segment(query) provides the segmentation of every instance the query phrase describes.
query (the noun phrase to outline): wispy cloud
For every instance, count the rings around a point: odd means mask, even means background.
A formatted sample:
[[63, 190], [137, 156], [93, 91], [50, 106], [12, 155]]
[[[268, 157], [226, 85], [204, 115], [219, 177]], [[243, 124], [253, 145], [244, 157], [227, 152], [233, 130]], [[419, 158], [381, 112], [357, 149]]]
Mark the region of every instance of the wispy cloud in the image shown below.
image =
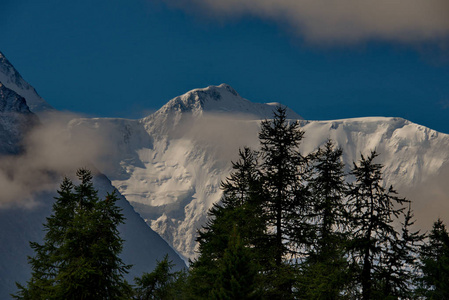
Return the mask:
[[68, 129], [67, 123], [76, 116], [71, 114], [55, 113], [45, 118], [44, 123], [34, 128], [26, 137], [24, 141], [25, 152], [21, 155], [1, 156], [0, 161], [0, 208], [12, 205], [31, 206], [36, 204], [33, 200], [37, 193], [49, 190], [55, 191], [62, 176], [74, 174], [75, 170], [81, 167], [87, 167], [96, 162], [106, 152], [108, 147], [105, 138], [97, 134], [90, 133], [73, 135]]
[[381, 40], [405, 42], [418, 42], [445, 39], [449, 36], [449, 1], [445, 0], [345, 0], [249, 0], [245, 1], [237, 0], [168, 0], [169, 4], [191, 11], [196, 11], [199, 7], [201, 12], [209, 16], [238, 17], [245, 15], [251, 15], [276, 21], [289, 26], [295, 31], [310, 41], [318, 43], [354, 43], [367, 40]]

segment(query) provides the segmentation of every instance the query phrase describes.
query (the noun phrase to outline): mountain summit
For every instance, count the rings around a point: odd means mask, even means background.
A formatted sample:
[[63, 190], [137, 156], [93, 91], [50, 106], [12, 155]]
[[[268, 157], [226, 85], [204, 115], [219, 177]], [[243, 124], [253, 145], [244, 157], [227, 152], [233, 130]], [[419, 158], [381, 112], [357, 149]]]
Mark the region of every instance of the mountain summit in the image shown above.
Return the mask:
[[[186, 127], [185, 122], [190, 122], [205, 116], [221, 115], [228, 118], [251, 120], [260, 120], [272, 118], [274, 109], [280, 103], [258, 103], [252, 102], [242, 97], [230, 86], [224, 83], [217, 86], [209, 86], [205, 88], [194, 89], [182, 95], [172, 99], [156, 112], [141, 120], [147, 130], [151, 134], [155, 133], [164, 134], [171, 132], [179, 127]], [[287, 114], [288, 118], [298, 120], [303, 120], [303, 118], [292, 110], [287, 107]]]
[[[225, 113], [234, 114], [245, 114], [254, 116], [254, 119], [259, 119], [272, 118], [274, 106], [279, 105], [278, 103], [255, 103], [243, 98], [230, 86], [224, 83], [217, 86], [209, 86], [205, 88], [197, 89], [192, 90], [182, 95], [172, 99], [157, 112], [159, 114], [164, 114], [186, 112], [191, 112], [195, 117], [205, 112]], [[287, 114], [290, 119], [303, 119], [302, 117], [290, 109], [288, 109]]]

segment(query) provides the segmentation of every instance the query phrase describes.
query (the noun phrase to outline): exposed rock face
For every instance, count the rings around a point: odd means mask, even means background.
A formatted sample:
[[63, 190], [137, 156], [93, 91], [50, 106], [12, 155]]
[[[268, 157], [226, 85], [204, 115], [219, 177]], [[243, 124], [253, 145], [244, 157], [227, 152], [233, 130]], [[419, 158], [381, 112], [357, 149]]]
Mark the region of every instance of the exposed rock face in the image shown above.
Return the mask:
[[34, 88], [30, 84], [25, 81], [19, 73], [0, 51], [0, 81], [3, 85], [12, 90], [21, 96], [25, 98], [28, 106], [32, 112], [39, 114], [42, 112], [50, 111], [54, 109], [43, 99], [39, 96]]
[[27, 133], [39, 122], [37, 116], [31, 112], [24, 98], [6, 87], [0, 82], [0, 154], [16, 154], [23, 151], [23, 140]]

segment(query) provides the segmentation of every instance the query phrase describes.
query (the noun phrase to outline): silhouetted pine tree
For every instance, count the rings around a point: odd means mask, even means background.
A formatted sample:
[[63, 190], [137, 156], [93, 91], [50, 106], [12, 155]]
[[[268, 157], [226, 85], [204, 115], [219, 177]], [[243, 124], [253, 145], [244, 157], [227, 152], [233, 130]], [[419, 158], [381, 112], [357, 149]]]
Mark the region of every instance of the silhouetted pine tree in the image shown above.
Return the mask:
[[169, 299], [184, 299], [186, 279], [187, 274], [184, 270], [173, 272], [172, 269], [174, 265], [169, 259], [167, 254], [163, 260], [157, 262], [156, 268], [150, 273], [145, 273], [140, 277], [135, 278], [134, 299], [139, 300], [149, 300], [156, 299], [160, 300]]
[[257, 280], [257, 265], [254, 261], [249, 249], [245, 247], [242, 243], [236, 227], [234, 227], [234, 230], [230, 238], [228, 247], [225, 250], [223, 258], [219, 263], [218, 268], [219, 266], [218, 276], [215, 282], [214, 287], [210, 294], [210, 299], [222, 300], [247, 299], [260, 299], [260, 295], [258, 295]]
[[287, 120], [285, 107], [278, 106], [275, 111], [273, 119], [262, 121], [259, 135], [261, 162], [261, 170], [264, 193], [264, 204], [267, 215], [267, 223], [273, 243], [270, 252], [274, 254], [274, 264], [267, 273], [267, 277], [272, 286], [272, 293], [270, 297], [288, 299], [292, 297], [292, 289], [297, 271], [294, 261], [298, 256], [302, 254], [306, 244], [310, 242], [311, 228], [307, 222], [306, 214], [309, 210], [309, 200], [304, 179], [307, 173], [307, 159], [300, 153], [298, 148], [303, 138], [304, 133], [300, 128], [299, 122]]
[[269, 225], [273, 227], [273, 234], [275, 241], [275, 262], [277, 266], [281, 265], [286, 255], [291, 254], [296, 250], [296, 244], [303, 239], [304, 235], [300, 226], [293, 228], [292, 221], [296, 225], [303, 223], [302, 217], [307, 209], [304, 193], [303, 177], [306, 166], [306, 159], [299, 153], [298, 148], [303, 138], [304, 133], [300, 128], [298, 121], [288, 121], [286, 115], [286, 109], [278, 105], [275, 111], [273, 119], [262, 121], [259, 136], [261, 147], [260, 151], [262, 160], [261, 166], [262, 178], [266, 195], [266, 209], [269, 215]]
[[219, 275], [219, 271], [225, 252], [228, 247], [233, 228], [238, 230], [241, 242], [244, 247], [250, 248], [249, 252], [255, 265], [272, 257], [267, 251], [265, 220], [264, 213], [260, 201], [262, 194], [261, 186], [259, 181], [260, 177], [257, 167], [256, 154], [247, 147], [239, 152], [240, 158], [237, 162], [233, 163], [233, 173], [222, 183], [223, 195], [220, 203], [214, 205], [209, 212], [209, 219], [207, 223], [199, 233], [197, 240], [199, 244], [199, 257], [191, 264], [189, 281], [190, 294], [196, 299], [208, 298], [210, 292], [214, 287]]
[[[417, 272], [417, 259], [419, 251], [419, 247], [423, 239], [423, 235], [418, 231], [411, 231], [411, 227], [414, 223], [413, 218], [413, 214], [411, 208], [411, 203], [403, 216], [404, 220], [401, 224], [401, 232], [396, 235], [392, 235], [387, 242], [387, 255], [383, 255], [380, 265], [384, 266], [376, 275], [376, 294], [378, 299], [385, 299], [388, 297], [394, 299], [410, 299], [414, 293], [414, 284], [416, 280]], [[395, 240], [390, 238], [395, 236]]]
[[301, 274], [298, 278], [298, 293], [302, 299], [337, 299], [343, 296], [349, 282], [349, 276], [348, 263], [346, 259], [346, 242], [349, 228], [345, 203], [346, 188], [345, 175], [343, 170], [344, 166], [342, 162], [342, 150], [334, 147], [333, 142], [329, 140], [325, 145], [312, 155], [312, 163], [313, 173], [308, 182], [311, 196], [310, 210], [307, 214], [309, 223], [313, 230], [312, 242], [301, 265]]
[[419, 288], [418, 289], [418, 294], [425, 297], [427, 299], [449, 299], [449, 235], [445, 225], [443, 223], [439, 218], [433, 225], [431, 232], [427, 236], [427, 242], [422, 246], [420, 256], [422, 277], [417, 280]]
[[217, 276], [218, 265], [223, 258], [231, 235], [230, 230], [236, 226], [244, 247], [249, 250], [250, 255], [260, 274], [259, 287], [263, 288], [265, 297], [289, 299], [294, 296], [292, 290], [297, 271], [292, 259], [298, 254], [298, 250], [303, 250], [307, 235], [311, 235], [311, 226], [305, 223], [305, 214], [308, 210], [306, 192], [303, 178], [306, 170], [306, 159], [297, 151], [303, 135], [298, 122], [288, 122], [285, 108], [277, 107], [272, 120], [262, 121], [259, 137], [261, 145], [258, 155], [262, 163], [257, 163], [256, 154], [248, 149], [240, 152], [240, 161], [233, 164], [234, 170], [232, 174], [222, 185], [224, 193], [221, 203], [211, 208], [209, 221], [200, 233], [198, 238], [200, 255], [191, 267], [191, 279], [199, 284], [192, 284], [195, 295], [206, 295]]
[[363, 154], [358, 164], [354, 163], [353, 169], [351, 173], [355, 178], [355, 182], [349, 185], [348, 200], [348, 204], [350, 208], [353, 235], [350, 248], [356, 276], [354, 281], [360, 285], [361, 293], [360, 298], [366, 300], [376, 298], [380, 289], [377, 280], [381, 274], [386, 274], [388, 267], [386, 264], [394, 254], [394, 250], [390, 248], [391, 243], [398, 240], [398, 234], [394, 227], [394, 223], [403, 211], [403, 207], [396, 208], [409, 201], [398, 197], [396, 192], [392, 187], [385, 189], [382, 184], [382, 164], [374, 164], [373, 160], [378, 156], [374, 150], [366, 159]]

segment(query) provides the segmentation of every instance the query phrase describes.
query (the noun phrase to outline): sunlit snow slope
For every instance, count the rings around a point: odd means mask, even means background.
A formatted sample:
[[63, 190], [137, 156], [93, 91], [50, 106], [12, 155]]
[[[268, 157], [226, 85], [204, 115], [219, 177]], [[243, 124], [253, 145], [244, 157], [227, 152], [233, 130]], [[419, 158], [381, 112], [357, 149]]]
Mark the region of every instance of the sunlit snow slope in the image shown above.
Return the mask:
[[[187, 258], [195, 257], [195, 243], [196, 231], [205, 222], [208, 209], [221, 198], [220, 182], [229, 174], [232, 160], [236, 160], [239, 147], [245, 146], [258, 147], [257, 136], [261, 120], [272, 115], [273, 106], [253, 103], [240, 97], [231, 87], [225, 84], [191, 91], [170, 101], [157, 112], [141, 120], [105, 119], [79, 119], [71, 123], [72, 131], [88, 128], [99, 131], [111, 138], [111, 151], [104, 170], [113, 183], [127, 198], [150, 226]], [[360, 154], [366, 154], [375, 149], [381, 154], [377, 162], [383, 163], [386, 182], [415, 197], [430, 178], [439, 178], [449, 160], [449, 136], [399, 118], [385, 118], [379, 117], [326, 121], [306, 121], [290, 110], [290, 118], [299, 119], [305, 133], [302, 151], [309, 154], [331, 137], [344, 151], [344, 160], [348, 170], [352, 163], [360, 158]], [[433, 198], [415, 199], [420, 209], [416, 213], [417, 218], [424, 209], [428, 218], [446, 214], [439, 209], [449, 203], [440, 192]], [[438, 189], [444, 189], [446, 184], [438, 184]], [[422, 222], [425, 226], [431, 221]]]

